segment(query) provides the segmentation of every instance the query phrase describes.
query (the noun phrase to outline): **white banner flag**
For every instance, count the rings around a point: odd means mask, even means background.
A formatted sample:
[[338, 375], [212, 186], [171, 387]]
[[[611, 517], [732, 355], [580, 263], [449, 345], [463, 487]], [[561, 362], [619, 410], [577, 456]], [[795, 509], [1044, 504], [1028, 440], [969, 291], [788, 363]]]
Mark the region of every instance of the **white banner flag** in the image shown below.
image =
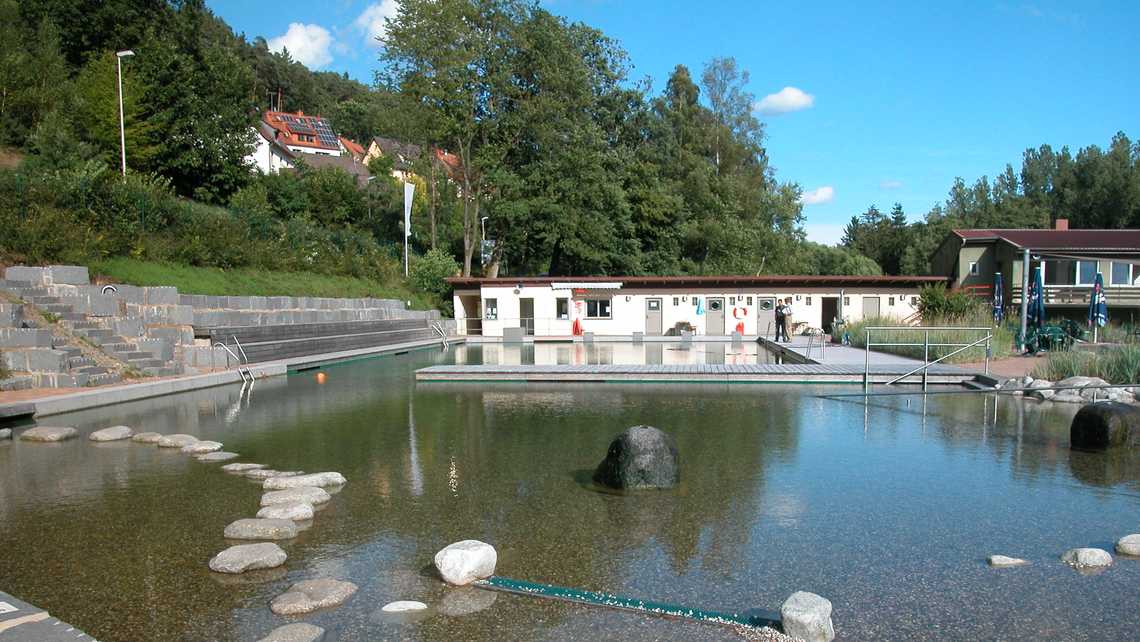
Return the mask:
[[404, 217], [405, 237], [411, 237], [411, 223], [410, 219], [411, 215], [415, 184], [407, 181], [404, 185]]

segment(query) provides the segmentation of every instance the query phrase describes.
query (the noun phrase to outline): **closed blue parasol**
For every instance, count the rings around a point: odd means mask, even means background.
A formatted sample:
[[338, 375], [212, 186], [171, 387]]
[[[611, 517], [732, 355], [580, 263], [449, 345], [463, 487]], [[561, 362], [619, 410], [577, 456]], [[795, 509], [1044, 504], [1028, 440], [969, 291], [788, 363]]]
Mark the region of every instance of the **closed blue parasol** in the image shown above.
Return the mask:
[[1108, 317], [1107, 302], [1104, 290], [1102, 274], [1097, 272], [1089, 304], [1087, 319], [1089, 326], [1103, 327], [1106, 325]]
[[1004, 318], [1004, 303], [1003, 282], [1001, 272], [996, 272], [995, 276], [993, 296], [993, 317], [995, 325], [1000, 325]]
[[1027, 322], [1030, 327], [1040, 328], [1045, 322], [1045, 310], [1043, 292], [1043, 280], [1040, 265], [1035, 270], [1028, 300]]

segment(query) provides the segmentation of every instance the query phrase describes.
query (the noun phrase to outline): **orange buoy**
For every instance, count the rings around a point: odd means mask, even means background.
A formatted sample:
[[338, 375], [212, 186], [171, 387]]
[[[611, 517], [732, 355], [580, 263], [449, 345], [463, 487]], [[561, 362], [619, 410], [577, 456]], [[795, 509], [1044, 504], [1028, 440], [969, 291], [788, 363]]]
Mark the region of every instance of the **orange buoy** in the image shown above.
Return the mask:
[[315, 377], [317, 384], [323, 384], [327, 381], [327, 376], [325, 372], [318, 372]]

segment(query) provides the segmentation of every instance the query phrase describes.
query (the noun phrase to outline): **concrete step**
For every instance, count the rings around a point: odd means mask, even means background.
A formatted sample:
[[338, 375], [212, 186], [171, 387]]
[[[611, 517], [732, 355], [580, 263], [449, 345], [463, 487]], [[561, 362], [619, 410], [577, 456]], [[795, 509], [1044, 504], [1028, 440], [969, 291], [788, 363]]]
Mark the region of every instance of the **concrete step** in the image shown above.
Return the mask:
[[29, 297], [25, 297], [26, 300], [38, 306], [43, 307], [62, 303], [60, 297], [45, 294], [41, 295], [34, 294]]
[[107, 372], [100, 374], [94, 374], [89, 377], [87, 384], [89, 386], [97, 386], [113, 384], [122, 381], [121, 377], [118, 373], [112, 372]]
[[91, 376], [79, 373], [30, 373], [35, 381], [35, 387], [60, 388], [67, 388], [82, 387], [86, 386], [91, 379]]
[[167, 365], [169, 366], [149, 367], [143, 368], [141, 369], [143, 373], [149, 376], [175, 376], [183, 374], [183, 369], [177, 365]]
[[84, 336], [100, 345], [107, 340], [115, 336], [114, 331], [106, 328], [90, 328], [88, 329], [77, 330], [77, 334]]
[[104, 326], [99, 322], [90, 320], [84, 316], [83, 318], [75, 321], [70, 321], [64, 325], [66, 325], [75, 331], [83, 330], [104, 329]]
[[154, 359], [155, 357], [151, 352], [132, 350], [130, 351], [120, 352], [116, 353], [115, 357], [127, 361], [131, 361], [143, 359]]
[[91, 365], [76, 367], [71, 370], [74, 373], [80, 373], [94, 376], [95, 375], [101, 375], [111, 372], [108, 368]]
[[35, 378], [30, 375], [15, 375], [6, 379], [0, 380], [0, 391], [26, 390], [35, 387]]
[[160, 359], [148, 358], [140, 358], [126, 361], [130, 366], [144, 371], [149, 368], [161, 368], [169, 365], [168, 363]]
[[67, 354], [61, 351], [48, 348], [22, 348], [24, 349], [6, 350], [0, 355], [9, 370], [27, 372], [46, 372], [61, 373], [69, 371]]
[[0, 348], [27, 348], [36, 347], [51, 348], [55, 340], [50, 329], [32, 328], [0, 328]]
[[32, 286], [31, 281], [22, 280], [0, 279], [0, 289], [8, 290], [17, 289], [17, 288], [22, 289], [31, 288]]

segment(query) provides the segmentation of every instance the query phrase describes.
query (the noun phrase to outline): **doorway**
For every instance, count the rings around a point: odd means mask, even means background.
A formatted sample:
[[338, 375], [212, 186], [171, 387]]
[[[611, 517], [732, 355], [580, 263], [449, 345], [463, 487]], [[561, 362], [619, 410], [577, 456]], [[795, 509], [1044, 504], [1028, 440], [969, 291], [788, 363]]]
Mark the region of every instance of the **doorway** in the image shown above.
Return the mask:
[[863, 319], [867, 320], [879, 317], [880, 313], [880, 297], [876, 296], [865, 296], [862, 298], [863, 304]]
[[661, 336], [663, 329], [662, 302], [662, 298], [648, 298], [646, 301], [646, 315], [645, 336]]
[[706, 335], [715, 336], [723, 336], [725, 332], [724, 301], [724, 297], [710, 298], [707, 299], [706, 322]]
[[821, 297], [821, 326], [825, 333], [830, 334], [833, 332], [835, 319], [838, 317], [838, 297]]
[[525, 336], [533, 336], [535, 327], [534, 318], [534, 298], [519, 298], [520, 310], [520, 327], [523, 327]]

